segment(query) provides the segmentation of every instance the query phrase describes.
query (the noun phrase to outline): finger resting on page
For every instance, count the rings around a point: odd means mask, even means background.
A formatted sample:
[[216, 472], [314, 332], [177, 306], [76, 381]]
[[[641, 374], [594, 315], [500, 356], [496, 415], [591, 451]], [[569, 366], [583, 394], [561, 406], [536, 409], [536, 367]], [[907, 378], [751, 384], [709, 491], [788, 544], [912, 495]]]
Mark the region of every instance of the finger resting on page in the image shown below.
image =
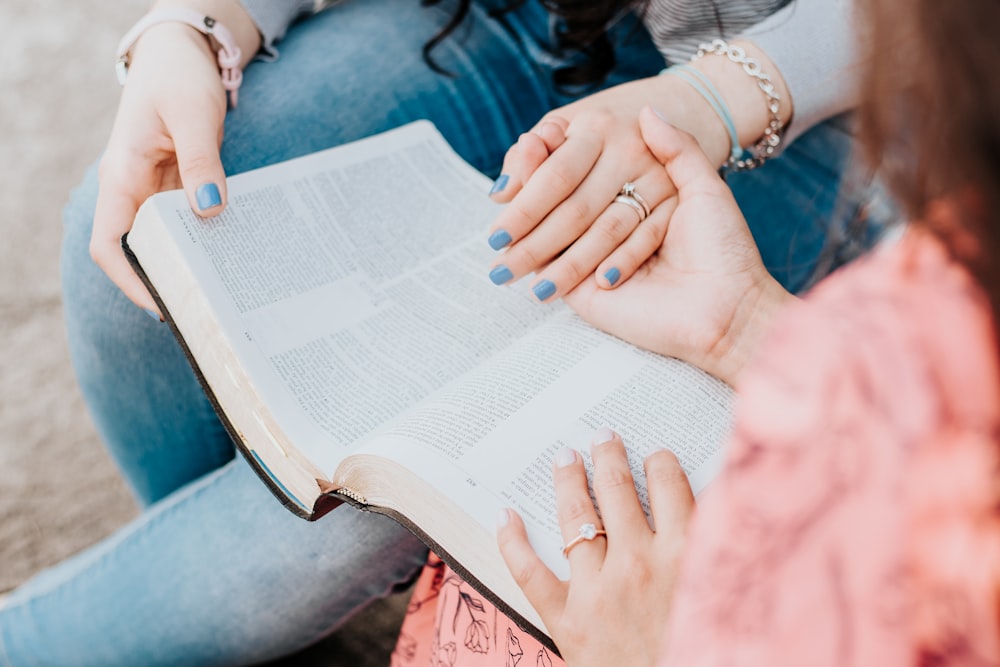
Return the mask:
[[644, 463], [651, 510], [655, 529], [658, 536], [665, 537], [666, 531], [683, 533], [695, 505], [694, 498], [689, 481], [675, 454], [671, 450], [663, 449], [650, 455]]
[[553, 469], [553, 477], [557, 503], [557, 511], [564, 547], [564, 551], [573, 571], [581, 570], [592, 571], [599, 568], [604, 559], [607, 543], [603, 534], [604, 526], [591, 498], [582, 456], [576, 450], [565, 448], [556, 453]]
[[612, 432], [602, 428], [595, 437], [591, 450], [594, 465], [593, 478], [593, 488], [606, 528], [615, 540], [626, 543], [640, 539], [650, 532], [643, 508], [640, 504], [633, 475], [622, 439]]

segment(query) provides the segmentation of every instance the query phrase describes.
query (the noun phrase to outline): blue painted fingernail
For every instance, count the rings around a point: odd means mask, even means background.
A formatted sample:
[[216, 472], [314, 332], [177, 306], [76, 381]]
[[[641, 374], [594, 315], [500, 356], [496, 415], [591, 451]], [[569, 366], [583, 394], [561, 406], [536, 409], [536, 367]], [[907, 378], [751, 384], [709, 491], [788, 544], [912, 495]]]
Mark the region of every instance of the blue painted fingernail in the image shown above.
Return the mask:
[[509, 268], [502, 264], [496, 266], [490, 271], [489, 276], [490, 280], [496, 285], [503, 285], [512, 279], [513, 275]]
[[221, 204], [221, 197], [219, 189], [217, 185], [213, 183], [205, 183], [196, 190], [196, 198], [199, 209], [204, 210], [217, 206]]
[[498, 193], [505, 189], [509, 181], [509, 175], [505, 174], [501, 174], [494, 182], [489, 192], [490, 195]]
[[553, 295], [556, 291], [556, 285], [551, 281], [546, 279], [536, 284], [532, 289], [536, 297], [540, 301], [544, 301]]
[[499, 250], [505, 247], [510, 243], [512, 239], [509, 233], [502, 229], [498, 229], [489, 237], [488, 242], [491, 247], [495, 250]]
[[158, 322], [162, 321], [160, 315], [158, 314], [154, 311], [150, 309], [144, 309], [144, 310], [150, 317], [154, 319]]
[[620, 278], [620, 272], [618, 268], [613, 267], [605, 272], [604, 276], [610, 285], [613, 286], [617, 283]]

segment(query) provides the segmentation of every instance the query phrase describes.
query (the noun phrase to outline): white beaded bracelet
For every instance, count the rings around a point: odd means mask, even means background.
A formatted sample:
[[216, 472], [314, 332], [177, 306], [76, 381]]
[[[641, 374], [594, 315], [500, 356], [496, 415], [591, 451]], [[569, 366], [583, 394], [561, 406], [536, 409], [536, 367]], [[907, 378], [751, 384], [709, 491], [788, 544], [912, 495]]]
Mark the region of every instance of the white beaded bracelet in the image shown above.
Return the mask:
[[699, 45], [697, 54], [691, 60], [695, 60], [706, 55], [717, 55], [726, 56], [730, 61], [740, 65], [745, 73], [757, 80], [757, 84], [764, 95], [770, 118], [762, 136], [744, 156], [737, 158], [731, 156], [725, 165], [731, 171], [749, 170], [760, 166], [774, 155], [781, 142], [782, 125], [779, 113], [781, 100], [769, 76], [763, 72], [759, 63], [754, 59], [747, 56], [745, 50], [739, 46], [731, 45], [721, 39], [716, 39], [709, 43], [703, 43]]
[[116, 55], [116, 73], [120, 84], [124, 86], [127, 75], [131, 49], [143, 32], [155, 25], [166, 22], [177, 22], [189, 25], [210, 38], [214, 38], [219, 45], [217, 56], [223, 86], [229, 94], [231, 106], [236, 107], [238, 96], [238, 90], [242, 82], [242, 72], [240, 68], [241, 52], [229, 30], [223, 25], [212, 18], [184, 8], [165, 8], [150, 12], [131, 28], [120, 41]]

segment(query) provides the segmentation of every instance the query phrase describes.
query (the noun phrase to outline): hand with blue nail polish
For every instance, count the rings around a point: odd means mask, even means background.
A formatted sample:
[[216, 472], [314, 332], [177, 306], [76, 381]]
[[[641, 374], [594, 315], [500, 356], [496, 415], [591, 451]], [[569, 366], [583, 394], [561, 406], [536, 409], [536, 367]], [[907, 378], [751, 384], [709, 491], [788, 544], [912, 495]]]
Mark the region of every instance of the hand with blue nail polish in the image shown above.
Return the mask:
[[568, 304], [587, 321], [615, 335], [654, 352], [683, 359], [736, 386], [744, 366], [776, 314], [792, 297], [766, 271], [750, 232], [732, 194], [696, 141], [660, 118], [650, 107], [640, 113], [642, 136], [679, 192], [669, 228], [660, 250], [624, 284], [614, 290], [600, 289], [594, 281], [586, 281], [564, 297]]
[[[648, 98], [649, 82], [637, 82], [602, 91], [549, 113], [508, 151], [503, 165], [504, 188], [495, 187], [490, 196], [496, 201], [510, 204], [497, 218], [490, 229], [489, 244], [495, 249], [506, 249], [502, 261], [516, 279], [534, 271], [538, 275], [532, 289], [543, 301], [560, 297], [587, 278], [596, 279], [600, 286], [609, 290], [628, 280], [632, 272], [656, 250], [665, 234], [671, 206], [656, 206], [674, 194], [674, 187], [642, 141], [636, 115]], [[634, 182], [639, 196], [650, 208], [652, 215], [614, 201], [626, 182]]]
[[[114, 125], [100, 164], [98, 194], [90, 248], [93, 259], [130, 300], [159, 319], [159, 309], [121, 251], [121, 237], [129, 231], [139, 206], [150, 196], [161, 191], [184, 187], [193, 211], [202, 217], [221, 213], [226, 201], [226, 181], [219, 155], [228, 100], [221, 84], [216, 57], [202, 34], [181, 23], [168, 22], [148, 28], [137, 41], [130, 58], [127, 82], [123, 89]], [[247, 60], [259, 49], [259, 36], [251, 18], [235, 3], [216, 17], [235, 35]]]
[[[516, 278], [532, 272], [538, 273], [531, 290], [541, 302], [562, 296], [590, 275], [621, 246], [628, 248], [630, 237], [645, 238], [652, 235], [657, 246], [665, 232], [668, 208], [662, 208], [648, 216], [614, 200], [626, 181], [635, 181], [639, 197], [651, 207], [673, 193], [672, 185], [641, 139], [634, 110], [629, 104], [619, 109], [600, 103], [601, 92], [573, 105], [581, 108], [568, 119], [560, 116], [564, 108], [547, 117], [533, 131], [523, 135], [505, 158], [504, 173], [508, 178], [507, 186], [492, 195], [495, 200], [512, 203], [499, 215], [491, 228], [490, 243], [495, 249], [506, 248], [502, 261]], [[605, 268], [601, 285], [610, 289], [623, 280], [623, 269], [646, 259], [652, 251], [631, 254], [639, 257]], [[608, 281], [604, 274], [613, 268], [617, 270], [616, 281]]]
[[[651, 103], [666, 110], [671, 122], [694, 135], [714, 165], [722, 165], [729, 155], [731, 139], [726, 127], [699, 93], [678, 77], [659, 76], [618, 85], [582, 98], [547, 114], [531, 131], [523, 135], [507, 153], [502, 170], [503, 186], [495, 184], [490, 196], [497, 202], [510, 204], [491, 225], [488, 234], [492, 247], [505, 249], [503, 260], [515, 279], [533, 272], [558, 287], [553, 297], [558, 298], [588, 279], [604, 290], [619, 289], [661, 248], [677, 203], [676, 189], [642, 139], [637, 118], [642, 108]], [[726, 95], [740, 100], [745, 93], [759, 94], [728, 67], [710, 71], [713, 79]], [[759, 134], [750, 103], [734, 105], [734, 121], [749, 140]], [[637, 195], [632, 202], [616, 200], [629, 182]], [[702, 59], [688, 66], [697, 69], [715, 67], [714, 59]], [[502, 230], [506, 244], [501, 246], [496, 236]], [[785, 85], [776, 74], [776, 86]]]

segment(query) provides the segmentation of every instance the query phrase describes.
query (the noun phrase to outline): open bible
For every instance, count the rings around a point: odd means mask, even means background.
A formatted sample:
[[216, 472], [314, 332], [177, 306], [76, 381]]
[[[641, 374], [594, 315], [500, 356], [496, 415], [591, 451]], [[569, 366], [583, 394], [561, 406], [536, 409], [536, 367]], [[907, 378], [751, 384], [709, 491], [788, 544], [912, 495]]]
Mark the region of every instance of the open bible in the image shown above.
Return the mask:
[[495, 542], [495, 519], [501, 507], [514, 507], [524, 518], [534, 547], [557, 574], [569, 576], [556, 517], [550, 470], [554, 453], [564, 446], [579, 448], [586, 459], [591, 433], [604, 424], [623, 434], [639, 485], [643, 487], [642, 458], [655, 448], [670, 447], [680, 459], [696, 493], [717, 473], [730, 420], [731, 390], [721, 382], [684, 363], [643, 351], [589, 326], [562, 304], [538, 304], [525, 283], [496, 287], [486, 277], [493, 254], [484, 232], [500, 208], [486, 197], [491, 182], [458, 157], [429, 122], [419, 122], [365, 140], [233, 177], [228, 181], [229, 205], [219, 217], [203, 220], [192, 213], [182, 190], [155, 195], [144, 204], [122, 245], [151, 290], [238, 447], [278, 498], [299, 517], [315, 519], [345, 500], [363, 509], [387, 514], [407, 526], [496, 605], [549, 645], [542, 623], [508, 573]]

